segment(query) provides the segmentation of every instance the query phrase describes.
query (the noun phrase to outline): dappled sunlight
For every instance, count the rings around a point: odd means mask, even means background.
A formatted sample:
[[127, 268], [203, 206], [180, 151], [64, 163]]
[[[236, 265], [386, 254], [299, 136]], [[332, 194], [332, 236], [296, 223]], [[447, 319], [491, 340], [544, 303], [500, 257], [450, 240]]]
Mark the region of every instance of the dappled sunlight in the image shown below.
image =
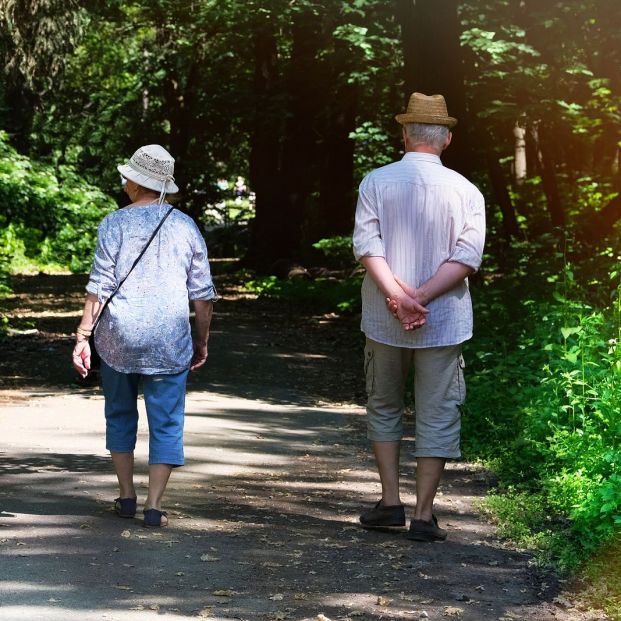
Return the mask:
[[15, 582], [17, 581], [3, 580], [2, 583], [2, 588], [14, 592], [33, 592], [52, 591], [55, 593], [66, 591], [70, 591], [74, 588], [70, 585], [54, 585], [54, 586], [37, 583], [29, 583], [25, 581]]

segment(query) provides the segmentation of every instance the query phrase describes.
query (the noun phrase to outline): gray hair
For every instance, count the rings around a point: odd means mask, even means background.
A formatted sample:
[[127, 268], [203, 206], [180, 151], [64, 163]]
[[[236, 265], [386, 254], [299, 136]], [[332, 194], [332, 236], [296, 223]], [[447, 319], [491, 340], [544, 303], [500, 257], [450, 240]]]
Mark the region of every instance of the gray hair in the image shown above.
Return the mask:
[[445, 147], [450, 131], [448, 127], [443, 125], [439, 125], [418, 123], [408, 123], [404, 125], [407, 135], [412, 146], [425, 145], [441, 150]]

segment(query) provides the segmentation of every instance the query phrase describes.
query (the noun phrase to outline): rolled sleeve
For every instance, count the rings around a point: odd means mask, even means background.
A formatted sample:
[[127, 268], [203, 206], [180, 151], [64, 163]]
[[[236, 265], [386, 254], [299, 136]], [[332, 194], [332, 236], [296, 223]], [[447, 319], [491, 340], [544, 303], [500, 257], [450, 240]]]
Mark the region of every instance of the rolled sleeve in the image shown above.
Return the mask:
[[86, 291], [91, 294], [96, 295], [100, 303], [105, 302], [110, 296], [116, 288], [115, 268], [117, 261], [119, 250], [119, 237], [111, 232], [108, 219], [106, 218], [101, 223], [98, 229], [98, 239], [89, 280], [86, 286]]
[[485, 238], [485, 208], [484, 199], [481, 193], [477, 189], [476, 193], [469, 202], [466, 212], [466, 218], [462, 229], [456, 243], [455, 250], [448, 259], [449, 262], [458, 262], [472, 268], [476, 273], [481, 265]]
[[353, 238], [353, 249], [356, 260], [366, 256], [374, 256], [385, 257], [385, 249], [381, 234], [380, 222], [378, 212], [378, 203], [375, 188], [373, 182], [368, 175], [360, 185], [356, 210], [354, 231]]
[[188, 295], [190, 300], [216, 301], [218, 297], [212, 278], [208, 258], [208, 253], [206, 244], [202, 236], [196, 228], [196, 246], [192, 258], [187, 283]]

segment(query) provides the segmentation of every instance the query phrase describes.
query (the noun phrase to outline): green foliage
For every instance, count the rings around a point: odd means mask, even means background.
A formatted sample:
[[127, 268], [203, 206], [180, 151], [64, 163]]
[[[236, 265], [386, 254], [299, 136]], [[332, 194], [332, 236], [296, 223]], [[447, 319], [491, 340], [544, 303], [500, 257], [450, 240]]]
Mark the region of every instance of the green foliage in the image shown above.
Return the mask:
[[[575, 297], [580, 290], [570, 266], [566, 264], [563, 278], [549, 289], [540, 277], [538, 286], [532, 274], [525, 274], [519, 286], [528, 285], [532, 295], [515, 305], [509, 303], [510, 289], [487, 286], [477, 301], [478, 321], [487, 327], [474, 341], [469, 386], [468, 407], [464, 423], [464, 438], [469, 456], [486, 460], [498, 475], [501, 495], [490, 498], [488, 506], [500, 519], [502, 532], [522, 545], [537, 548], [564, 569], [574, 568], [579, 561], [613, 537], [621, 520], [621, 394], [618, 389], [621, 366], [620, 332], [621, 300], [619, 293], [611, 306], [598, 311]], [[496, 318], [493, 325], [484, 320], [493, 314]], [[505, 333], [507, 324], [512, 327], [510, 334]]]
[[346, 279], [328, 278], [318, 278], [314, 280], [294, 279], [282, 280], [274, 276], [269, 276], [248, 281], [245, 285], [247, 291], [269, 298], [276, 299], [296, 306], [300, 306], [318, 314], [332, 312], [356, 312], [360, 307], [360, 293], [361, 277], [356, 275]]
[[392, 143], [391, 137], [386, 130], [373, 124], [371, 121], [365, 121], [354, 131], [350, 133], [349, 138], [355, 142], [354, 162], [356, 178], [360, 179], [372, 170], [380, 166], [386, 165], [393, 161], [394, 157], [394, 146]]
[[321, 239], [313, 244], [314, 248], [321, 251], [332, 267], [342, 268], [351, 267], [355, 266], [355, 261], [352, 250], [352, 241], [351, 236], [336, 236], [334, 237]]
[[0, 268], [6, 272], [26, 269], [30, 265], [37, 269], [62, 267], [77, 271], [86, 271], [90, 266], [96, 241], [97, 226], [102, 217], [114, 207], [110, 199], [97, 189], [83, 182], [72, 169], [63, 167], [58, 171], [19, 155], [7, 142], [6, 134], [0, 131]]

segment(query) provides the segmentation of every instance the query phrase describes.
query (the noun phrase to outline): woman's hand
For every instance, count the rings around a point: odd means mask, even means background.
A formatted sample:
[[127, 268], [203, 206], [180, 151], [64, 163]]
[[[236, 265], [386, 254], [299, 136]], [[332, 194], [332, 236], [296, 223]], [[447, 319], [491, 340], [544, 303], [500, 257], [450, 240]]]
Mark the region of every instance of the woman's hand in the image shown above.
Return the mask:
[[194, 371], [203, 366], [207, 360], [208, 356], [207, 343], [199, 341], [194, 341], [193, 344], [194, 353], [191, 362], [190, 371]]
[[73, 366], [81, 377], [84, 378], [87, 376], [90, 369], [91, 360], [91, 353], [88, 339], [82, 339], [76, 341], [73, 351], [72, 358], [72, 362]]

